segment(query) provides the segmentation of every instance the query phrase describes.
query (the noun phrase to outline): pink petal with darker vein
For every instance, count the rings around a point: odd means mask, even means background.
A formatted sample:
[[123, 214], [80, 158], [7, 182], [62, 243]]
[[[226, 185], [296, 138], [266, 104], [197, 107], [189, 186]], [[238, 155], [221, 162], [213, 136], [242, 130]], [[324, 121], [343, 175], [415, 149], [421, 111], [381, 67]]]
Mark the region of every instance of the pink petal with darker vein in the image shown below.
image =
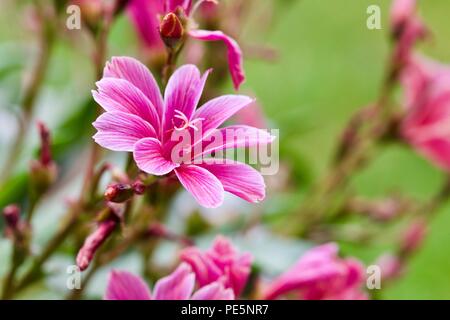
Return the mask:
[[175, 172], [181, 184], [187, 189], [200, 205], [209, 208], [215, 208], [221, 205], [224, 199], [224, 190], [222, 184], [214, 175], [205, 169], [194, 165], [183, 165], [175, 170]]
[[152, 138], [146, 138], [137, 142], [134, 148], [134, 158], [138, 167], [145, 172], [158, 176], [167, 174], [179, 166], [179, 165], [165, 158], [163, 154], [163, 150], [160, 141], [156, 139]]
[[195, 281], [195, 276], [192, 272], [190, 266], [184, 263], [182, 263], [173, 273], [157, 281], [154, 288], [153, 300], [189, 300], [194, 289]]
[[142, 91], [126, 80], [115, 78], [104, 78], [97, 82], [98, 91], [93, 91], [93, 96], [96, 102], [103, 107], [106, 111], [111, 112], [118, 111], [133, 114], [138, 116], [149, 122], [154, 128], [159, 128], [160, 124], [159, 117], [155, 107], [152, 103], [142, 92]]
[[245, 77], [243, 65], [243, 55], [242, 51], [236, 41], [221, 31], [194, 30], [193, 30], [189, 32], [190, 36], [197, 39], [205, 41], [223, 41], [227, 48], [227, 52], [229, 68], [235, 89], [238, 90], [241, 84], [245, 81]]
[[105, 296], [105, 300], [151, 300], [151, 294], [149, 289], [143, 280], [139, 277], [128, 272], [122, 271], [112, 271], [109, 276], [109, 278]]
[[156, 137], [155, 131], [151, 125], [140, 117], [132, 114], [121, 112], [108, 112], [99, 116], [93, 125], [98, 131], [93, 137], [96, 142], [103, 147], [115, 151], [124, 151], [133, 152], [135, 143], [144, 138], [151, 137]]
[[126, 80], [142, 91], [155, 107], [160, 119], [162, 119], [163, 109], [163, 101], [160, 89], [155, 79], [146, 66], [134, 58], [128, 57], [113, 57], [109, 63], [107, 63], [104, 69], [104, 77], [112, 77]]

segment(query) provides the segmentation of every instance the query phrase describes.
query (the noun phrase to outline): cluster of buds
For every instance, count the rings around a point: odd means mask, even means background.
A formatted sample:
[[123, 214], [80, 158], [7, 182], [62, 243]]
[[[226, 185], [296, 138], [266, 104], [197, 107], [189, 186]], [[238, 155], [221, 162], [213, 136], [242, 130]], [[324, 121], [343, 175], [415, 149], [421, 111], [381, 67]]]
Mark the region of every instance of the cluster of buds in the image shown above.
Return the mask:
[[110, 236], [114, 231], [119, 224], [121, 220], [119, 215], [114, 208], [108, 206], [105, 210], [99, 213], [99, 220], [96, 228], [86, 239], [82, 247], [79, 251], [76, 258], [76, 263], [82, 272], [87, 269], [91, 263], [97, 251], [100, 247]]
[[119, 183], [113, 184], [107, 187], [104, 194], [105, 199], [110, 202], [117, 203], [122, 203], [127, 201], [131, 199], [135, 195], [141, 195], [145, 193], [146, 187], [142, 181], [136, 180], [133, 184], [123, 183]]
[[30, 167], [31, 175], [32, 190], [37, 196], [41, 195], [47, 191], [50, 186], [54, 183], [57, 177], [57, 167], [55, 163], [52, 158], [51, 150], [51, 146], [50, 133], [47, 127], [43, 123], [39, 122], [38, 124], [38, 128], [40, 136], [40, 145], [39, 158], [31, 161]]

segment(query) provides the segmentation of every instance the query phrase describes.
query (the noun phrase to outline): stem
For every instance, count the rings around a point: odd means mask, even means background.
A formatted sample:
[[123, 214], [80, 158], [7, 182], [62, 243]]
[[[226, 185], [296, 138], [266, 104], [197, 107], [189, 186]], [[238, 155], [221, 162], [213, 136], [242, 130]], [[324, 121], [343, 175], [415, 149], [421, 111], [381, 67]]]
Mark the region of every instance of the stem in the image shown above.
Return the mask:
[[53, 252], [57, 250], [62, 243], [71, 232], [77, 225], [78, 218], [81, 213], [81, 208], [74, 206], [68, 213], [69, 217], [61, 227], [59, 230], [48, 243], [40, 255], [35, 258], [30, 268], [24, 275], [20, 280], [17, 285], [16, 291], [20, 291], [32, 283], [38, 278], [39, 278], [39, 274], [43, 265], [52, 254]]
[[[450, 197], [450, 177], [447, 177], [447, 179], [443, 185], [437, 193], [427, 202], [417, 209], [414, 215], [420, 217], [424, 218], [426, 223], [430, 223], [433, 218], [435, 217], [439, 210], [446, 202]], [[411, 251], [402, 251], [402, 247], [399, 247], [394, 255], [398, 258], [400, 266], [405, 266], [412, 257], [416, 254], [417, 250]], [[392, 276], [383, 280], [383, 285], [389, 284], [393, 281], [397, 280], [401, 275], [400, 273]]]
[[14, 281], [16, 273], [20, 265], [15, 261], [15, 257], [16, 257], [18, 253], [15, 245], [14, 247], [12, 256], [13, 263], [12, 261], [10, 269], [8, 272], [6, 276], [3, 288], [2, 296], [2, 300], [6, 300], [11, 298], [13, 296], [14, 292]]
[[165, 65], [163, 68], [162, 81], [164, 85], [168, 85], [167, 84], [176, 67], [176, 63], [178, 56], [178, 55], [181, 50], [181, 47], [179, 50], [175, 50], [171, 48], [167, 48], [167, 60]]
[[37, 5], [38, 12], [40, 13], [40, 19], [42, 24], [42, 30], [40, 36], [39, 53], [36, 64], [31, 73], [31, 79], [28, 85], [25, 89], [22, 104], [22, 114], [19, 121], [19, 131], [12, 145], [12, 149], [9, 153], [2, 171], [0, 175], [0, 180], [7, 180], [13, 171], [21, 152], [31, 122], [36, 101], [43, 84], [48, 66], [54, 41], [54, 29], [52, 17], [48, 17], [43, 13], [44, 9], [39, 5]]
[[[366, 121], [365, 110], [351, 119], [342, 136], [345, 137], [351, 132], [351, 139], [350, 144], [346, 141], [340, 143], [335, 156], [336, 161], [331, 167], [328, 174], [309, 193], [301, 206], [297, 218], [301, 220], [297, 223], [290, 222], [287, 227], [288, 233], [293, 233], [299, 236], [304, 236], [315, 225], [319, 223], [327, 216], [332, 216], [339, 212], [344, 204], [343, 197], [347, 185], [352, 175], [368, 164], [373, 150], [384, 137], [392, 126], [392, 121], [397, 120], [390, 104], [390, 98], [396, 82], [398, 74], [398, 69], [393, 62], [393, 53], [391, 53], [386, 69], [386, 72], [379, 96], [375, 105], [367, 110], [373, 121]], [[365, 127], [363, 122], [367, 122]]]
[[144, 235], [143, 230], [134, 230], [128, 237], [123, 240], [115, 247], [110, 251], [101, 253], [95, 260], [92, 266], [86, 274], [82, 284], [81, 289], [74, 291], [66, 297], [71, 300], [77, 300], [81, 299], [84, 292], [92, 278], [99, 269], [115, 260], [119, 256], [123, 253], [134, 243], [140, 238]]

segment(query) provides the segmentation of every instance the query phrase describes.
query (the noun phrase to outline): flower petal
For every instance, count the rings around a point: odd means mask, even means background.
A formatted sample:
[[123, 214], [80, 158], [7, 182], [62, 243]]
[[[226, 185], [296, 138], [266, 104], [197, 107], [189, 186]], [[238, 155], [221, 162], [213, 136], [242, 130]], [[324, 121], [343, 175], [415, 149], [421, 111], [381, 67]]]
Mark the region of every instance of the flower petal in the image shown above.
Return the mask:
[[153, 104], [142, 92], [142, 91], [126, 80], [114, 78], [104, 78], [97, 82], [98, 91], [93, 91], [93, 96], [96, 102], [100, 105], [107, 111], [112, 112], [116, 111], [128, 113], [136, 115], [147, 121], [156, 129], [160, 127], [159, 117]]
[[202, 150], [201, 148], [202, 155], [209, 154], [215, 151], [218, 151], [226, 149], [239, 148], [244, 148], [267, 145], [271, 143], [276, 138], [265, 130], [259, 129], [253, 127], [241, 125], [235, 125], [215, 130], [202, 141]]
[[190, 36], [197, 39], [205, 41], [223, 41], [227, 48], [228, 61], [230, 73], [232, 78], [235, 90], [238, 90], [241, 84], [245, 81], [245, 77], [243, 65], [243, 54], [237, 42], [232, 38], [220, 31], [195, 30], [189, 32]]
[[182, 263], [172, 274], [157, 281], [154, 288], [153, 300], [189, 300], [194, 289], [195, 283], [195, 276], [192, 272], [190, 266], [184, 263]]
[[122, 151], [133, 152], [135, 143], [144, 138], [155, 137], [156, 135], [154, 128], [147, 122], [138, 116], [132, 114], [121, 112], [106, 112], [99, 116], [93, 125], [98, 131], [93, 137], [96, 142], [103, 147], [115, 151]]
[[215, 282], [203, 287], [196, 292], [192, 297], [192, 300], [234, 300], [235, 296], [232, 289], [225, 289], [225, 288], [222, 283], [218, 282]]
[[225, 95], [209, 101], [206, 103], [196, 111], [193, 118], [196, 119], [201, 119], [201, 129], [203, 133], [203, 137], [208, 136], [213, 130], [218, 128], [222, 124], [237, 112], [243, 108], [251, 104], [254, 100], [248, 96], [240, 95]]
[[139, 277], [128, 272], [124, 271], [117, 271], [113, 270], [109, 275], [109, 278], [105, 296], [106, 300], [151, 300], [151, 294], [149, 289], [145, 282]]
[[226, 159], [205, 159], [203, 163], [198, 165], [212, 173], [222, 183], [224, 190], [233, 194], [249, 202], [255, 203], [261, 201], [265, 198], [265, 184], [262, 175], [256, 170], [245, 164]]
[[128, 10], [131, 19], [140, 38], [144, 45], [151, 49], [159, 49], [163, 50], [164, 46], [158, 31], [159, 22], [157, 16], [159, 14], [163, 12], [162, 1], [135, 0], [131, 0], [128, 6]]
[[156, 175], [158, 176], [167, 174], [179, 166], [179, 165], [168, 160], [164, 157], [162, 147], [160, 141], [156, 139], [152, 138], [145, 138], [138, 141], [134, 147], [134, 158], [138, 167], [142, 170], [150, 174]]
[[222, 185], [218, 179], [211, 173], [205, 169], [194, 165], [183, 165], [176, 169], [175, 172], [182, 185], [191, 193], [199, 204], [208, 208], [215, 208], [219, 206], [223, 203], [224, 195], [224, 190]]
[[184, 65], [175, 71], [168, 83], [165, 92], [165, 106], [163, 126], [164, 132], [169, 133], [174, 126], [180, 127], [183, 123], [182, 119], [174, 118], [175, 112], [177, 110], [185, 115], [187, 119], [191, 119], [201, 97], [206, 80], [210, 71], [207, 71], [202, 77], [196, 66], [192, 65]]
[[110, 62], [106, 64], [104, 71], [104, 77], [109, 77], [123, 79], [128, 81], [136, 87], [141, 90], [152, 103], [155, 108], [161, 120], [163, 111], [163, 101], [160, 89], [155, 79], [146, 66], [134, 58], [128, 57], [113, 57]]

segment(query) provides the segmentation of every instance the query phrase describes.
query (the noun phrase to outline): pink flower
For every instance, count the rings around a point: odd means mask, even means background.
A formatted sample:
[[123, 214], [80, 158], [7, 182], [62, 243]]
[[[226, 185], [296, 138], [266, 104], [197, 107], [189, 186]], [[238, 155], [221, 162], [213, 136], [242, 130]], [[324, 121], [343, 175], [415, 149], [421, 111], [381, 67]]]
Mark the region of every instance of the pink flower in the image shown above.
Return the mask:
[[95, 141], [103, 147], [111, 150], [132, 152], [137, 165], [142, 171], [159, 176], [174, 172], [180, 182], [194, 197], [201, 206], [214, 208], [222, 205], [225, 190], [250, 202], [260, 202], [265, 196], [265, 185], [261, 174], [250, 166], [231, 160], [205, 159], [211, 153], [227, 149], [257, 146], [270, 143], [275, 139], [265, 131], [247, 126], [232, 126], [220, 129], [217, 128], [237, 112], [253, 102], [250, 97], [239, 95], [228, 95], [219, 97], [208, 102], [196, 111], [209, 71], [202, 76], [194, 65], [181, 66], [172, 76], [167, 85], [163, 99], [155, 80], [147, 68], [135, 59], [126, 57], [117, 57], [105, 66], [103, 79], [97, 83], [98, 90], [93, 92], [94, 99], [106, 110], [93, 124], [98, 131], [94, 137]]
[[366, 299], [366, 295], [361, 290], [364, 273], [363, 266], [357, 261], [353, 259], [342, 259], [338, 257], [338, 247], [334, 244], [327, 244], [315, 248], [309, 251], [289, 270], [277, 278], [267, 289], [264, 295], [265, 299], [274, 299], [292, 292], [297, 293], [301, 299], [312, 300], [323, 300], [327, 299], [338, 300], [353, 300]]
[[246, 284], [251, 270], [252, 258], [251, 254], [247, 253], [240, 254], [228, 239], [219, 235], [215, 240], [213, 246], [209, 249], [203, 252], [196, 247], [192, 247], [184, 249], [181, 254], [181, 260], [189, 264], [195, 272], [199, 285], [204, 286], [217, 281], [224, 284], [225, 288], [231, 288], [236, 296], [239, 296]]
[[402, 74], [401, 80], [404, 88], [406, 115], [402, 123], [401, 132], [403, 136], [417, 151], [439, 167], [447, 171], [450, 169], [450, 67], [442, 65], [432, 61], [416, 57], [407, 65]]
[[[191, 0], [132, 0], [128, 7], [134, 24], [142, 41], [150, 48], [156, 50], [163, 48], [163, 43], [159, 34], [160, 18], [167, 14], [176, 12], [178, 10], [182, 10], [183, 14], [190, 20], [192, 20], [192, 15], [201, 4], [211, 3], [215, 1], [200, 0], [194, 7]], [[245, 76], [243, 66], [243, 55], [239, 46], [235, 40], [220, 31], [197, 30], [193, 21], [187, 24], [189, 36], [202, 41], [222, 41], [227, 47], [229, 68], [233, 83], [236, 90], [238, 90], [240, 86], [245, 80]]]
[[234, 295], [231, 289], [225, 289], [221, 283], [216, 282], [201, 288], [193, 294], [195, 283], [195, 275], [191, 270], [190, 266], [183, 263], [171, 274], [163, 278], [156, 282], [154, 289], [152, 294], [146, 283], [139, 277], [128, 272], [122, 271], [112, 271], [109, 276], [105, 297], [106, 300], [234, 300]]
[[412, 48], [417, 41], [418, 40], [425, 37], [426, 33], [426, 28], [416, 14], [417, 0], [395, 0], [391, 8], [391, 23], [393, 35], [396, 41], [396, 45], [394, 53], [394, 61], [400, 65], [403, 65], [407, 63], [411, 55]]

